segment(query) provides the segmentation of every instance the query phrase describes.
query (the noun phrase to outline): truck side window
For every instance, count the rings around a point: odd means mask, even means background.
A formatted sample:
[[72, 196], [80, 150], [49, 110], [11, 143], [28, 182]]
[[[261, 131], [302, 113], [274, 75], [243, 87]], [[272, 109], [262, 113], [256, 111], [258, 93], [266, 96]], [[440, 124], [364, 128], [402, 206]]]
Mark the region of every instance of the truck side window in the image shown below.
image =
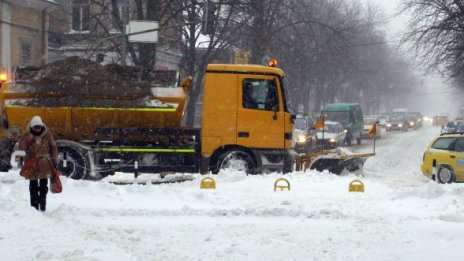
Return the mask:
[[262, 79], [244, 79], [242, 84], [243, 92], [243, 100], [242, 102], [243, 108], [252, 109], [274, 111], [279, 111], [279, 102], [276, 82], [274, 79], [270, 80]]

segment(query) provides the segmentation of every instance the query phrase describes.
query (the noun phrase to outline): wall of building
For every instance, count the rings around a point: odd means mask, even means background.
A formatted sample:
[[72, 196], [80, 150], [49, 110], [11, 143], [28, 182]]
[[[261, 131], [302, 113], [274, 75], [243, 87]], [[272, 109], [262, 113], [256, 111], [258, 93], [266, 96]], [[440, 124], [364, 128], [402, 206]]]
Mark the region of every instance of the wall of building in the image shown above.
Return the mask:
[[[0, 33], [1, 37], [0, 44], [0, 59], [2, 67], [10, 70], [18, 66], [32, 65], [39, 66], [43, 61], [44, 48], [43, 33], [42, 28], [44, 24], [42, 10], [35, 9], [4, 2], [3, 1], [0, 5], [1, 14], [0, 12]], [[30, 59], [29, 61], [21, 59], [22, 45], [24, 43], [30, 43]]]

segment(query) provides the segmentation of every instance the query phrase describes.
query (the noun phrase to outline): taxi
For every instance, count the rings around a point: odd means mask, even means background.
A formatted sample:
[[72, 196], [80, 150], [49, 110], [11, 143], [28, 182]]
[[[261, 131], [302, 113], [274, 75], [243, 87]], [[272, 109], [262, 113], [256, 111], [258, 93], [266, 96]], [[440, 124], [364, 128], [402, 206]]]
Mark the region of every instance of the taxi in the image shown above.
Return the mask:
[[460, 182], [464, 181], [464, 133], [455, 133], [453, 134], [443, 134], [433, 140], [428, 146], [423, 156], [423, 162], [421, 166], [421, 170], [424, 175], [435, 180], [440, 183], [445, 183]]

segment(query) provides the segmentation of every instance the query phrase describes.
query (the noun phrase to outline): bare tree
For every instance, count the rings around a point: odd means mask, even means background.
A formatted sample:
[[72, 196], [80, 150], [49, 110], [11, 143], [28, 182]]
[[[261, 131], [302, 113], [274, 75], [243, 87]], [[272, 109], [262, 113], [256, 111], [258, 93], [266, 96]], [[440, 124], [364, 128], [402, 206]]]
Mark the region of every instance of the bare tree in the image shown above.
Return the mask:
[[403, 40], [405, 42], [412, 42], [413, 46], [420, 61], [430, 69], [440, 72], [458, 80], [464, 82], [464, 2], [460, 0], [404, 0], [402, 6], [402, 12], [411, 14], [411, 18], [408, 31]]

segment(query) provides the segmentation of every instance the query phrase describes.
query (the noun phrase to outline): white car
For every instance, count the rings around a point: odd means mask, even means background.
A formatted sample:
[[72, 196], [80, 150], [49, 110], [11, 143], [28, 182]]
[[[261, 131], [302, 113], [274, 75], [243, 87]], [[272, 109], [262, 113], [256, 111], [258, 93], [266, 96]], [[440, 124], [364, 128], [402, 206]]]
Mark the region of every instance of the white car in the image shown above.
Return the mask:
[[384, 128], [386, 128], [389, 118], [389, 116], [385, 115], [380, 115], [378, 118], [380, 126]]
[[362, 135], [363, 138], [372, 138], [368, 135], [374, 124], [377, 124], [376, 134], [375, 138], [378, 139], [382, 138], [381, 137], [381, 127], [379, 123], [379, 121], [377, 117], [368, 116], [364, 116], [364, 125]]
[[322, 144], [324, 144], [324, 148], [330, 149], [335, 148], [339, 146], [343, 146], [345, 141], [346, 133], [342, 125], [338, 122], [327, 121], [323, 124], [325, 125], [324, 130], [324, 134], [321, 129], [317, 131], [317, 144], [322, 146]]

